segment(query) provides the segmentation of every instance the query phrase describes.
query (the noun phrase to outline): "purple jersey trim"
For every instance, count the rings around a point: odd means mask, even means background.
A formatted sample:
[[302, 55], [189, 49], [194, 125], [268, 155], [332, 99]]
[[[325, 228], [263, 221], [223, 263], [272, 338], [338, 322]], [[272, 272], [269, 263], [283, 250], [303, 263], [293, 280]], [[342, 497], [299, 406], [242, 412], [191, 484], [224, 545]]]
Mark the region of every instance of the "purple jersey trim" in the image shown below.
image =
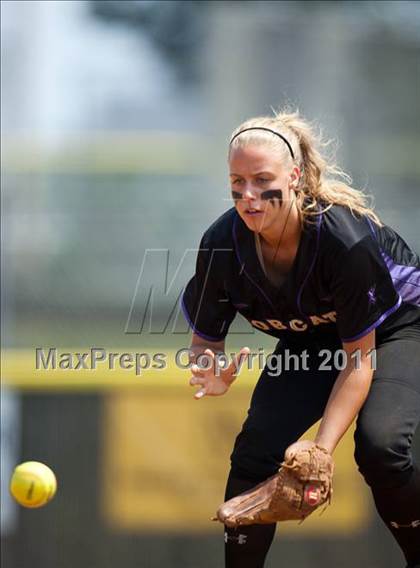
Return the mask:
[[309, 269], [302, 283], [298, 292], [297, 299], [297, 306], [300, 313], [304, 318], [308, 317], [304, 313], [301, 306], [301, 300], [304, 287], [309, 277], [312, 272], [318, 255], [320, 238], [320, 230], [323, 214], [322, 212], [321, 212], [317, 221], [316, 249]]
[[191, 320], [184, 302], [183, 294], [181, 297], [180, 305], [181, 303], [181, 308], [186, 319], [194, 333], [206, 340], [216, 342], [216, 341], [220, 341], [225, 338], [225, 336], [215, 337], [209, 336], [203, 333], [197, 329]]
[[377, 238], [375, 230], [372, 222], [370, 218], [368, 217], [366, 217], [366, 219], [368, 223], [370, 229], [376, 241], [377, 241]]
[[[398, 264], [387, 254], [380, 248], [381, 254], [390, 274], [396, 291], [401, 296], [403, 301], [416, 305], [420, 305], [420, 272], [417, 267]], [[378, 240], [371, 220], [367, 218], [370, 229], [376, 241]]]
[[416, 267], [412, 266], [401, 265], [394, 262], [394, 260], [384, 252], [380, 251], [390, 273], [392, 279], [396, 290], [402, 297], [404, 301], [416, 305], [420, 305], [420, 272]]
[[372, 324], [357, 335], [350, 338], [341, 338], [341, 342], [351, 342], [361, 338], [368, 334], [371, 331], [380, 325], [387, 317], [393, 313], [400, 307], [403, 299], [399, 296], [397, 303], [389, 309], [383, 314]]
[[255, 287], [258, 289], [269, 304], [271, 308], [275, 309], [274, 305], [264, 291], [250, 276], [245, 269], [245, 265], [242, 261], [240, 257], [238, 244], [236, 234], [236, 227], [238, 216], [236, 216], [233, 225], [232, 229], [233, 241], [234, 239], [235, 252], [240, 265], [241, 265], [241, 272], [243, 272]]

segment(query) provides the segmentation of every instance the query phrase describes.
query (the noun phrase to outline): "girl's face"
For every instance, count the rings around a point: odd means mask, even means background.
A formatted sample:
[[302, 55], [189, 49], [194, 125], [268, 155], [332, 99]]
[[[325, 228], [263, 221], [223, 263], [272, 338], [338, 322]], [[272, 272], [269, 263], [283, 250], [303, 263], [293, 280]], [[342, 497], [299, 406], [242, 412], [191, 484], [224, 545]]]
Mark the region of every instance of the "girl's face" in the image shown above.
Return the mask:
[[295, 165], [291, 170], [279, 162], [278, 151], [267, 146], [248, 145], [244, 147], [232, 150], [229, 159], [231, 192], [237, 212], [250, 230], [258, 233], [280, 229], [284, 224], [291, 206], [291, 200], [295, 199], [293, 188], [296, 187], [299, 177], [299, 169]]

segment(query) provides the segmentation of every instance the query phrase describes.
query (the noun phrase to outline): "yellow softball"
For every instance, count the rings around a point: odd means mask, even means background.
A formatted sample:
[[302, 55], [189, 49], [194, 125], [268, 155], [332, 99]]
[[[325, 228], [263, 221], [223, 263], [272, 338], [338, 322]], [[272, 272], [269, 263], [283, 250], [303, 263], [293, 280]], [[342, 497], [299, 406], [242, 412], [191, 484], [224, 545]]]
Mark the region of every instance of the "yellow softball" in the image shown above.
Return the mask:
[[49, 467], [42, 463], [34, 461], [29, 461], [21, 464], [16, 467], [11, 478], [10, 487], [10, 492], [18, 503], [27, 508], [36, 508], [41, 507], [48, 503], [54, 496], [57, 488], [57, 484], [55, 475]]

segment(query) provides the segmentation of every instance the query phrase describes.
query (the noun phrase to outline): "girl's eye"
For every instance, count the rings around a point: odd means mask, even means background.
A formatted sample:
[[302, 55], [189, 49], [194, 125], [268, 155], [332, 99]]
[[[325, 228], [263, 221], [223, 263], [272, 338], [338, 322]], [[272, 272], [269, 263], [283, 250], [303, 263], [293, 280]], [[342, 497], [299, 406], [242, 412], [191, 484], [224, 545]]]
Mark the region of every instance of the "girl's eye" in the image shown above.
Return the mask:
[[262, 177], [258, 178], [257, 177], [258, 182], [263, 183], [267, 183], [271, 180], [264, 178], [260, 178]]
[[236, 179], [232, 181], [232, 185], [236, 185], [240, 184], [242, 180], [238, 179]]

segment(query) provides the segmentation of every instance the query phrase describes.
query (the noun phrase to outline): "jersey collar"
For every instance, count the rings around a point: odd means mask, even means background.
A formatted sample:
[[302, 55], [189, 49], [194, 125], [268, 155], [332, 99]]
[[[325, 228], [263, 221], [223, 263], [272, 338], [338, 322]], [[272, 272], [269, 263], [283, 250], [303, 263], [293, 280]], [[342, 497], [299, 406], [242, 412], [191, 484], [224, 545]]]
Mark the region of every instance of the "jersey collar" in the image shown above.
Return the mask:
[[317, 223], [308, 223], [304, 225], [295, 259], [291, 269], [280, 286], [274, 286], [266, 276], [263, 270], [257, 255], [254, 233], [248, 227], [236, 211], [232, 229], [234, 247], [237, 259], [240, 265], [240, 270], [249, 280], [265, 299], [271, 308], [287, 303], [294, 297], [294, 307], [300, 309], [300, 300], [303, 288], [314, 266], [318, 252], [320, 227], [322, 220], [322, 214], [318, 216]]

